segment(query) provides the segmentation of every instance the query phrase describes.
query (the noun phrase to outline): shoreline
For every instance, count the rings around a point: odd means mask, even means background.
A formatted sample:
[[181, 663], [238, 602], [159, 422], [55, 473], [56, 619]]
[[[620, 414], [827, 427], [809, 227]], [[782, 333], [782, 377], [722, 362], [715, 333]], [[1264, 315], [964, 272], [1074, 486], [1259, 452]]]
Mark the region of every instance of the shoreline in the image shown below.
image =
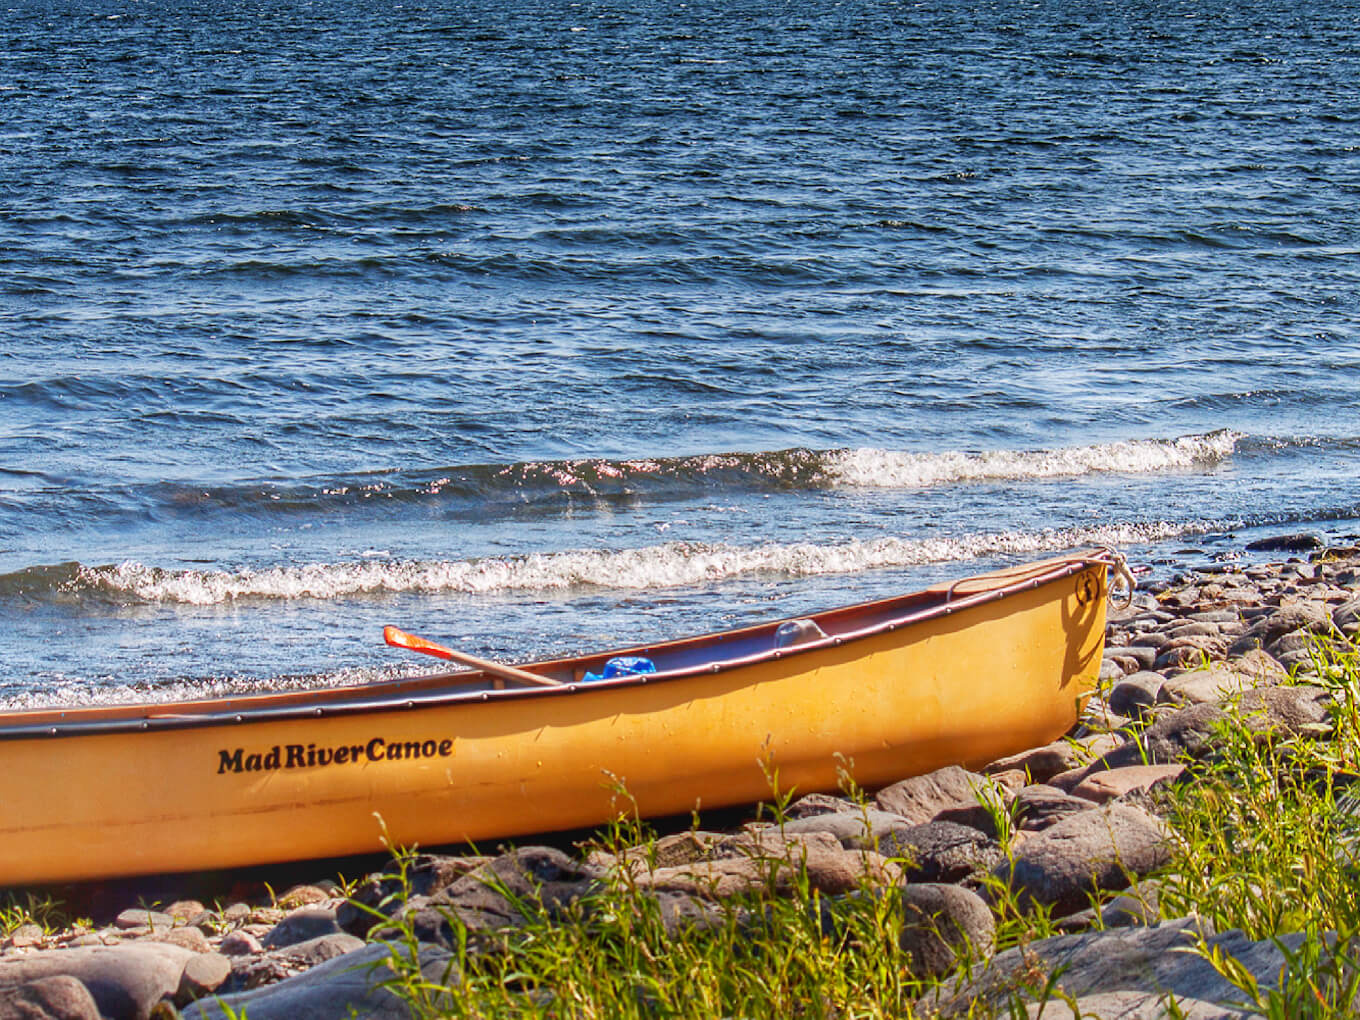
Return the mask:
[[[1128, 609], [1110, 609], [1099, 689], [1070, 737], [968, 770], [953, 766], [854, 798], [815, 793], [784, 803], [778, 821], [756, 819], [724, 831], [694, 828], [665, 833], [639, 846], [598, 846], [584, 857], [560, 839], [494, 856], [421, 855], [408, 864], [403, 897], [376, 872], [356, 882], [332, 875], [290, 885], [276, 896], [268, 885], [240, 889], [211, 905], [194, 899], [118, 903], [118, 892], [147, 883], [101, 883], [100, 915], [78, 924], [32, 899], [7, 911], [0, 960], [0, 999], [63, 976], [75, 1011], [49, 1015], [81, 1016], [87, 998], [104, 1016], [167, 1016], [171, 1004], [189, 1016], [218, 1016], [214, 996], [263, 1018], [284, 1001], [356, 1006], [361, 1014], [407, 1016], [410, 1009], [377, 983], [341, 979], [341, 960], [382, 967], [391, 949], [373, 935], [399, 913], [431, 960], [446, 959], [459, 934], [491, 935], [525, 921], [505, 900], [489, 896], [485, 878], [537, 900], [550, 888], [559, 906], [620, 875], [658, 904], [676, 933], [716, 922], [727, 905], [807, 887], [829, 899], [889, 890], [935, 917], [929, 931], [907, 922], [902, 939], [918, 947], [910, 960], [937, 984], [930, 1007], [948, 1014], [963, 1002], [992, 1001], [985, 980], [950, 978], [958, 949], [995, 945], [1008, 900], [1052, 917], [1052, 939], [1094, 940], [1079, 950], [1100, 957], [1096, 942], [1120, 937], [1123, 952], [1146, 953], [1223, 934], [1161, 915], [1156, 875], [1167, 865], [1171, 835], [1163, 796], [1190, 776], [1214, 746], [1219, 719], [1260, 719], [1259, 731], [1328, 740], [1333, 695], [1314, 682], [1319, 633], [1339, 643], [1360, 631], [1360, 548], [1315, 549], [1267, 565], [1227, 563], [1141, 586]], [[980, 960], [992, 976], [1017, 967], [1012, 947]], [[1158, 986], [1139, 991], [1154, 1002], [1179, 975], [1155, 968]], [[1097, 998], [1113, 990], [1091, 977], [1085, 992]], [[305, 863], [258, 872], [297, 875]], [[1041, 943], [1023, 949], [1047, 958]]]

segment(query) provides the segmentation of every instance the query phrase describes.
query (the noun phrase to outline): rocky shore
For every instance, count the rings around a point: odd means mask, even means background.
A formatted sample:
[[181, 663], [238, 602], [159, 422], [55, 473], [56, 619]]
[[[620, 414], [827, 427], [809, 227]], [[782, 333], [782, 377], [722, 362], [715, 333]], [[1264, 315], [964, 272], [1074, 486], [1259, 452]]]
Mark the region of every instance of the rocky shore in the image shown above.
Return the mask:
[[[1137, 591], [1130, 607], [1110, 611], [1101, 690], [1068, 738], [968, 770], [956, 766], [902, 781], [863, 796], [807, 795], [730, 831], [680, 831], [641, 845], [573, 851], [529, 845], [492, 857], [422, 855], [408, 861], [402, 879], [376, 873], [347, 888], [325, 879], [252, 902], [131, 904], [110, 919], [53, 930], [31, 922], [12, 927], [0, 948], [0, 1018], [215, 1018], [246, 1013], [251, 1020], [412, 1016], [410, 1006], [392, 987], [395, 970], [418, 967], [435, 983], [457, 979], [453, 963], [523, 925], [525, 904], [564, 912], [605, 883], [626, 881], [633, 895], [650, 897], [676, 935], [729, 921], [732, 909], [815, 889], [822, 904], [865, 895], [900, 899], [898, 944], [914, 977], [940, 980], [913, 1008], [919, 1016], [1014, 1015], [1015, 1003], [1036, 1016], [1041, 998], [1057, 994], [1066, 1005], [1043, 1015], [1118, 1018], [1166, 1015], [1172, 998], [1180, 1015], [1198, 1018], [1245, 1016], [1241, 990], [1210, 962], [1215, 952], [1237, 960], [1268, 991], [1304, 935], [1254, 940], [1235, 930], [1218, 931], [1195, 911], [1168, 918], [1159, 876], [1178, 836], [1165, 808], [1165, 791], [1196, 779], [1202, 763], [1212, 760], [1229, 716], [1252, 733], [1326, 740], [1334, 723], [1334, 689], [1315, 676], [1319, 648], [1345, 645], [1360, 627], [1360, 549], [1322, 549], [1269, 566], [1199, 571]], [[1010, 908], [1051, 917], [1050, 935], [994, 953], [999, 913]]]

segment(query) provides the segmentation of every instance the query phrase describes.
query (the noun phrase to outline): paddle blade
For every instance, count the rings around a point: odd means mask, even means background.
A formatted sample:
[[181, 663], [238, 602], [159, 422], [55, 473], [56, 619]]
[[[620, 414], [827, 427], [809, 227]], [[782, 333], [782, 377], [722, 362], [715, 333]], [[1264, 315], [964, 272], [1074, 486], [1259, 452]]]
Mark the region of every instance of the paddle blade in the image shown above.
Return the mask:
[[445, 659], [454, 659], [455, 657], [451, 650], [420, 637], [405, 632], [394, 626], [385, 626], [383, 633], [384, 639], [389, 645]]

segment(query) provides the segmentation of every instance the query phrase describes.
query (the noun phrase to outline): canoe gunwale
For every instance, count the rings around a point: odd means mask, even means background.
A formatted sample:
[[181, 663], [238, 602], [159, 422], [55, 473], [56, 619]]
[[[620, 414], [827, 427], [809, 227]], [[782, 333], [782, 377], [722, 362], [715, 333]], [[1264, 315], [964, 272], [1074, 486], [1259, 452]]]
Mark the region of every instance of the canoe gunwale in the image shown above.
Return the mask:
[[[26, 712], [0, 716], [0, 741], [44, 739], [214, 727], [229, 727], [243, 724], [410, 711], [453, 704], [558, 697], [666, 683], [742, 669], [764, 662], [792, 659], [843, 646], [1030, 591], [1098, 567], [1112, 566], [1105, 550], [1095, 550], [1032, 565], [1036, 572], [976, 593], [955, 595], [959, 585], [984, 580], [990, 575], [977, 575], [943, 588], [925, 590], [943, 596], [925, 607], [855, 630], [784, 648], [772, 648], [752, 654], [648, 674], [629, 675], [590, 683], [567, 683], [552, 687], [530, 687], [485, 691], [440, 690], [414, 697], [404, 693], [386, 697], [339, 697], [325, 690], [318, 694], [329, 698], [325, 704], [291, 702], [287, 705], [176, 712], [177, 703], [147, 704], [145, 714], [26, 723], [19, 721]], [[889, 599], [810, 614], [809, 619], [903, 601], [924, 593], [917, 592]], [[664, 644], [694, 643], [729, 631]], [[601, 653], [592, 653], [562, 662], [598, 659]], [[129, 706], [119, 705], [108, 709], [126, 711]], [[449, 674], [464, 679], [468, 673]]]

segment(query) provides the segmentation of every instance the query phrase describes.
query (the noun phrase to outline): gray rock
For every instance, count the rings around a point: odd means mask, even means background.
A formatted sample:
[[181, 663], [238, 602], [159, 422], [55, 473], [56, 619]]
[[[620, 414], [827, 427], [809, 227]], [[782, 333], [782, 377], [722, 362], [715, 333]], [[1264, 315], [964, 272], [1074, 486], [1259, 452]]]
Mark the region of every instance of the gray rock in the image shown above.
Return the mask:
[[[1258, 1015], [1229, 1005], [1245, 997], [1199, 953], [1193, 951], [1197, 938], [1195, 923], [1189, 919], [1149, 928], [1139, 927], [1052, 937], [996, 955], [982, 970], [946, 983], [930, 998], [942, 1017], [989, 1015], [989, 1009], [1004, 1013], [1017, 994], [1031, 1002], [1029, 1016], [1038, 1016], [1038, 995], [1049, 975], [1059, 971], [1056, 992], [1075, 999], [1081, 1016], [1115, 1020], [1147, 1020], [1164, 1017], [1166, 996], [1174, 996], [1184, 1016], [1197, 1020], [1222, 1020]], [[1284, 935], [1275, 940], [1250, 941], [1239, 931], [1207, 937], [1207, 948], [1231, 956], [1255, 976], [1263, 993], [1278, 988], [1288, 953], [1297, 953], [1303, 935]], [[1067, 1004], [1050, 997], [1041, 1016], [1057, 1018], [1070, 1015]]]
[[223, 954], [231, 956], [243, 956], [257, 954], [263, 952], [264, 947], [258, 938], [249, 932], [242, 931], [230, 932], [223, 937], [219, 945], [219, 949]]
[[1073, 815], [1023, 841], [1012, 859], [1000, 862], [991, 873], [1013, 892], [1022, 910], [1033, 905], [1051, 905], [1057, 917], [1088, 907], [1091, 896], [1101, 890], [1120, 891], [1132, 882], [1168, 862], [1167, 834], [1156, 818], [1139, 808], [1116, 803], [1094, 810]]
[[336, 911], [322, 908], [305, 908], [293, 912], [271, 930], [263, 941], [264, 948], [278, 948], [308, 941], [322, 936], [342, 932], [336, 920]]
[[1165, 681], [1165, 677], [1161, 673], [1145, 670], [1126, 676], [1110, 690], [1108, 701], [1111, 711], [1133, 719], [1141, 719], [1157, 702], [1159, 693]]
[[177, 991], [185, 962], [194, 954], [182, 948], [160, 943], [139, 942], [110, 946], [49, 950], [0, 959], [0, 986], [20, 985], [54, 976], [68, 976], [77, 979], [88, 989], [101, 1014], [114, 1020], [145, 1020], [156, 1003]]
[[909, 824], [901, 816], [874, 809], [865, 809], [857, 813], [841, 812], [811, 816], [783, 823], [782, 832], [792, 835], [817, 832], [829, 833], [837, 839], [843, 847], [851, 849], [873, 849], [881, 836], [895, 828]]
[[160, 931], [167, 930], [175, 924], [175, 920], [170, 915], [158, 911], [141, 908], [130, 908], [119, 913], [114, 921], [114, 926], [123, 930], [131, 930], [143, 928], [153, 931]]
[[[907, 779], [879, 791], [873, 799], [880, 809], [901, 816], [910, 824], [920, 824], [937, 819], [943, 814], [962, 812], [969, 815], [980, 809], [979, 794], [1003, 798], [1004, 794], [988, 777], [968, 771], [958, 766], [950, 766], [928, 774]], [[952, 817], [948, 820], [960, 821], [959, 817]]]
[[980, 960], [991, 956], [995, 941], [995, 923], [991, 910], [977, 894], [953, 885], [933, 884], [915, 884], [904, 887], [900, 893], [904, 917], [898, 944], [909, 959], [909, 970], [918, 978], [938, 977], [951, 972], [960, 953]]
[[0, 989], [0, 1020], [100, 1020], [100, 1012], [88, 989], [76, 978], [60, 975], [33, 980], [17, 986]]
[[[276, 984], [215, 999], [203, 999], [184, 1010], [184, 1020], [226, 1020], [224, 1006], [252, 1020], [328, 1020], [355, 1015], [371, 1020], [410, 1020], [410, 1011], [405, 1002], [381, 985], [395, 976], [391, 964], [392, 948], [380, 942], [330, 960]], [[427, 981], [448, 987], [458, 981], [449, 953], [435, 946], [421, 946], [418, 961], [412, 961], [406, 966], [419, 969]]]
[[930, 883], [960, 883], [990, 871], [1005, 855], [996, 840], [975, 828], [946, 821], [937, 821], [915, 826], [898, 828], [884, 835], [878, 842], [878, 853], [885, 857], [902, 860], [902, 872], [907, 881]]

